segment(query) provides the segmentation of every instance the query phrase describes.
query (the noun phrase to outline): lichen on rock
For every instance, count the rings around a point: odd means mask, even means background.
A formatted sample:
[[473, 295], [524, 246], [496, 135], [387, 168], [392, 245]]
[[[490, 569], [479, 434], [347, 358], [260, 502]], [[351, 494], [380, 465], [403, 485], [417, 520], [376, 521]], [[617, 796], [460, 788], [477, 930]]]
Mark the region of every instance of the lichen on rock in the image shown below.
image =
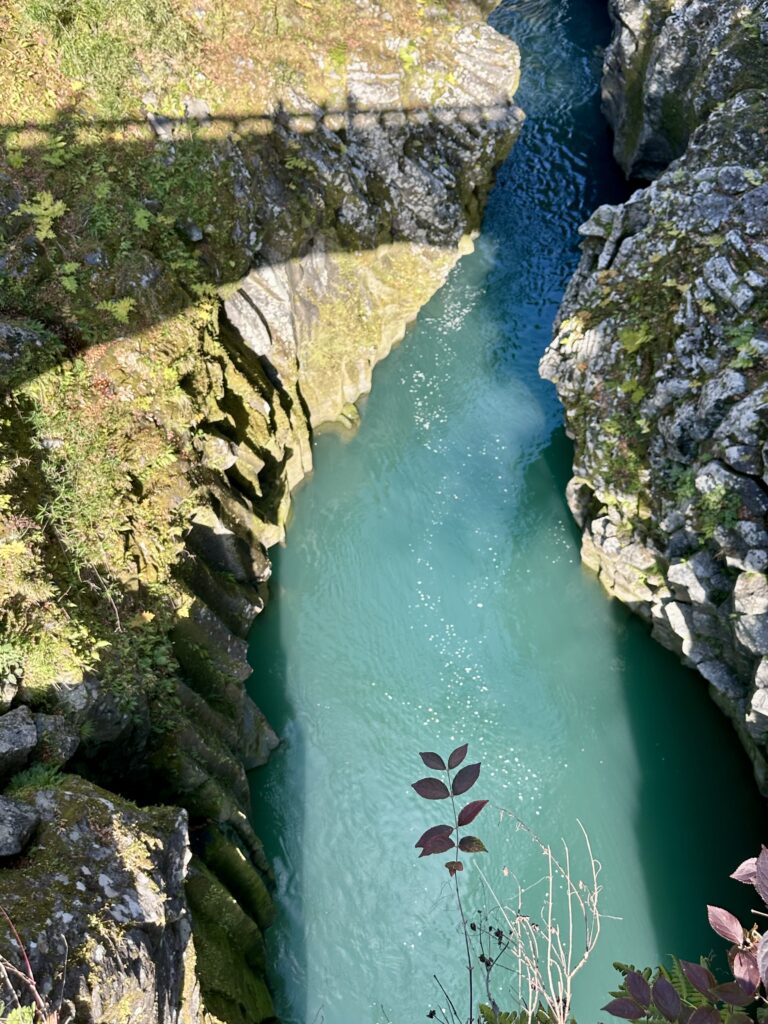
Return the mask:
[[[52, 992], [57, 982], [61, 938], [88, 951], [66, 990], [83, 1021], [208, 1021], [195, 984], [194, 945], [204, 1000], [220, 1019], [253, 1024], [273, 1015], [264, 975], [262, 930], [270, 919], [270, 870], [249, 820], [248, 770], [265, 761], [278, 739], [245, 690], [248, 633], [268, 594], [269, 548], [284, 538], [293, 490], [312, 469], [312, 432], [330, 421], [353, 425], [373, 371], [472, 241], [495, 168], [514, 142], [523, 117], [513, 101], [519, 70], [518, 49], [484, 22], [490, 3], [452, 0], [430, 5], [403, 0], [236, 1], [226, 6], [171, 0], [100, 4], [97, 37], [78, 0], [63, 20], [48, 7], [11, 0], [0, 12], [0, 34], [10, 42], [0, 72], [8, 124], [0, 125], [0, 357], [5, 407], [0, 429], [0, 726], [12, 715], [15, 742], [0, 749], [0, 771], [13, 778], [14, 800], [39, 801], [40, 827], [17, 840], [29, 844], [21, 862], [0, 869], [1, 893]], [[125, 798], [180, 805], [194, 824], [195, 858], [184, 897], [176, 869], [147, 868], [153, 907], [118, 901], [137, 888], [120, 836], [83, 809], [90, 799], [145, 849], [182, 848], [186, 827], [178, 812], [131, 808]], [[52, 889], [38, 910], [13, 898], [37, 865]], [[77, 874], [95, 858], [109, 865], [110, 893]], [[63, 881], [57, 891], [46, 858], [55, 848]], [[58, 841], [66, 825], [75, 837], [69, 851]], [[59, 774], [65, 764], [92, 782]], [[91, 794], [95, 782], [121, 795]]]
[[[600, 208], [582, 228], [582, 259], [563, 300], [554, 339], [541, 361], [541, 375], [555, 383], [575, 445], [574, 472], [567, 500], [583, 532], [582, 557], [610, 592], [652, 623], [654, 636], [708, 680], [712, 694], [733, 721], [752, 758], [760, 786], [768, 792], [768, 701], [764, 699], [766, 642], [765, 572], [768, 567], [768, 212], [768, 94], [752, 87], [755, 73], [766, 84], [761, 4], [698, 1], [633, 3], [616, 0], [614, 41], [606, 61], [605, 96], [616, 131], [617, 155], [627, 171], [656, 177], [621, 206]], [[677, 139], [662, 115], [674, 95], [693, 118]], [[691, 29], [706, 24], [703, 37]]]

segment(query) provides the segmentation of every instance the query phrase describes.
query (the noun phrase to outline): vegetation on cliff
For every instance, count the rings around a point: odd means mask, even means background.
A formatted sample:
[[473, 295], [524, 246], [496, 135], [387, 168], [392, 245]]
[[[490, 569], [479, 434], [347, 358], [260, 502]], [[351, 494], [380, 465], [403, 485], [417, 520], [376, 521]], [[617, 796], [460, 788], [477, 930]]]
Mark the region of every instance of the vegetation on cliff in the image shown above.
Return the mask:
[[[261, 932], [271, 918], [270, 871], [249, 822], [246, 770], [261, 764], [278, 740], [246, 692], [248, 630], [265, 601], [269, 546], [283, 537], [292, 489], [311, 468], [310, 431], [325, 420], [354, 420], [354, 402], [369, 388], [371, 371], [444, 277], [476, 227], [495, 164], [510, 147], [521, 117], [511, 101], [517, 81], [517, 50], [483, 23], [484, 4], [355, 0], [324, 0], [124, 2], [120, 0], [12, 0], [0, 11], [0, 84], [5, 100], [0, 136], [0, 368], [3, 378], [0, 459], [0, 727], [11, 738], [0, 759], [0, 783], [15, 779], [13, 855], [33, 838], [29, 854], [0, 874], [9, 895], [27, 885], [27, 867], [49, 845], [43, 823], [31, 830], [23, 803], [69, 768], [129, 798], [181, 804], [195, 824], [186, 898], [200, 949], [199, 981], [210, 1010], [230, 1022], [269, 1019]], [[118, 980], [103, 986], [87, 956], [80, 976], [71, 975], [65, 998], [87, 1004], [94, 1020], [136, 1019]], [[168, 1020], [202, 1021], [204, 1011], [159, 975], [156, 984], [168, 992]], [[159, 969], [184, 945], [167, 923], [155, 924]], [[92, 937], [87, 894], [65, 937], [78, 949]], [[116, 957], [104, 970], [118, 974], [130, 928], [118, 919], [109, 925]], [[55, 984], [60, 961], [39, 946], [38, 967], [45, 982]], [[37, 923], [18, 905], [13, 912], [25, 942], [36, 942]], [[89, 853], [79, 846], [60, 858], [69, 878]], [[58, 785], [45, 809], [60, 830]]]

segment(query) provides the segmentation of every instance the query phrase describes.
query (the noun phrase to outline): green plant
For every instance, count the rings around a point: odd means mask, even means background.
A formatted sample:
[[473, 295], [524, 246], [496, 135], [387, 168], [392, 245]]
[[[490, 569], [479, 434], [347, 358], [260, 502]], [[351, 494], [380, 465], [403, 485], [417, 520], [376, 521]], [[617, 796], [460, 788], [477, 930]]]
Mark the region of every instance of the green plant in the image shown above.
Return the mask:
[[410, 41], [399, 49], [398, 55], [406, 74], [412, 74], [418, 66], [420, 57], [419, 50], [415, 42]]
[[134, 299], [130, 297], [122, 297], [124, 298], [113, 300], [107, 300], [97, 303], [96, 308], [110, 314], [117, 323], [124, 324], [128, 324], [131, 313], [137, 304]]
[[727, 530], [732, 529], [738, 524], [741, 507], [741, 500], [737, 493], [730, 490], [723, 484], [717, 484], [711, 489], [698, 497], [695, 508], [697, 524], [704, 538], [708, 540], [713, 538], [717, 529], [721, 527]]
[[16, 215], [28, 214], [32, 216], [35, 226], [35, 234], [39, 241], [45, 241], [54, 237], [53, 225], [55, 221], [66, 213], [67, 207], [62, 200], [55, 199], [50, 191], [45, 190], [36, 194], [33, 199], [19, 206]]
[[348, 48], [345, 42], [340, 42], [333, 45], [329, 53], [330, 64], [334, 71], [340, 74], [344, 72], [346, 68], [348, 60]]
[[[753, 1019], [745, 1010], [757, 1002], [756, 1018], [761, 1022], [766, 1018], [765, 1006], [768, 1001], [768, 933], [761, 935], [756, 924], [746, 929], [734, 915], [720, 907], [708, 906], [708, 917], [712, 930], [732, 944], [727, 955], [733, 979], [719, 983], [705, 958], [696, 963], [672, 958], [671, 968], [636, 970], [633, 965], [613, 964], [622, 975], [622, 983], [604, 1010], [621, 1019], [656, 1024], [751, 1024]], [[754, 888], [768, 909], [768, 851], [764, 847], [759, 856], [744, 861], [730, 877]]]
[[46, 32], [55, 50], [63, 73], [94, 93], [107, 114], [120, 115], [132, 104], [131, 85], [155, 63], [169, 58], [178, 59], [190, 51], [193, 38], [191, 27], [174, 9], [170, 0], [131, 0], [130, 4], [118, 0], [27, 0], [22, 6], [22, 25], [29, 30]]
[[[467, 920], [458, 880], [465, 867], [458, 854], [486, 852], [485, 844], [475, 836], [461, 835], [461, 829], [472, 822], [487, 804], [487, 800], [476, 800], [457, 811], [455, 797], [469, 790], [479, 776], [481, 764], [466, 765], [452, 775], [465, 758], [468, 748], [464, 743], [445, 760], [431, 751], [420, 755], [426, 766], [444, 774], [445, 780], [427, 776], [412, 785], [425, 800], [451, 800], [453, 823], [431, 826], [416, 842], [421, 857], [445, 853], [451, 857], [445, 864], [454, 883], [457, 907], [466, 948], [469, 1015], [462, 1017], [442, 983], [437, 979], [447, 1004], [439, 1010], [433, 1008], [427, 1016], [444, 1024], [473, 1024], [476, 1020], [474, 996], [474, 971], [483, 977], [488, 1002], [478, 1008], [483, 1020], [495, 1024], [572, 1024], [571, 1011], [574, 979], [590, 958], [601, 932], [601, 915], [598, 907], [600, 866], [593, 855], [587, 833], [581, 825], [589, 862], [588, 878], [580, 880], [572, 869], [571, 851], [564, 840], [560, 857], [517, 817], [502, 809], [501, 819], [513, 819], [516, 831], [526, 834], [546, 860], [543, 905], [534, 909], [527, 901], [526, 890], [518, 884], [511, 900], [498, 897], [478, 865], [478, 869], [495, 908], [489, 913], [480, 912], [477, 920]], [[518, 1003], [519, 1010], [504, 1014], [491, 994], [498, 975], [503, 986], [509, 977], [515, 979], [509, 999]]]
[[633, 353], [648, 343], [652, 338], [652, 334], [650, 328], [644, 324], [636, 328], [627, 326], [619, 329], [618, 334], [619, 340], [623, 348], [629, 353]]
[[62, 783], [63, 778], [58, 767], [49, 764], [37, 763], [13, 776], [7, 786], [7, 792], [17, 794], [29, 790], [34, 791], [58, 786]]
[[35, 1020], [35, 1009], [31, 1006], [17, 1006], [6, 1013], [4, 1004], [0, 1004], [0, 1019], [3, 1024], [34, 1024]]

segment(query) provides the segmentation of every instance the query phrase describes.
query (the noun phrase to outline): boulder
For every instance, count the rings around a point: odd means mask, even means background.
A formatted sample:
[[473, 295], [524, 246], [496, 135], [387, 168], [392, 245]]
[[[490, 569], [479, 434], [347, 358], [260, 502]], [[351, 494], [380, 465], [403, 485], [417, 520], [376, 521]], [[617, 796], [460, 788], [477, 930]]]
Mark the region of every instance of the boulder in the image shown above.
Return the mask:
[[38, 737], [33, 715], [27, 707], [23, 706], [0, 715], [0, 781], [7, 781], [11, 776], [25, 767], [38, 742]]
[[17, 855], [23, 851], [40, 820], [38, 813], [28, 805], [16, 800], [0, 796], [0, 859]]

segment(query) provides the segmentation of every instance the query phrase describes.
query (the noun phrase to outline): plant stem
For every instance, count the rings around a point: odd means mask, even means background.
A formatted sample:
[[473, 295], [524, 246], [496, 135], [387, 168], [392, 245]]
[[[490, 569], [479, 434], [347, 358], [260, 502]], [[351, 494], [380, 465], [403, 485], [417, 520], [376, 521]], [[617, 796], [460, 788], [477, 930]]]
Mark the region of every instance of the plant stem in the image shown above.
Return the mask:
[[[469, 1013], [468, 1024], [473, 1024], [474, 1015], [473, 1010], [474, 1003], [473, 988], [473, 968], [467, 921], [463, 908], [458, 881], [458, 870], [453, 875], [455, 886], [457, 903], [464, 933], [467, 961], [469, 997]], [[456, 847], [458, 860], [460, 833], [450, 770], [447, 770], [449, 791], [451, 795], [451, 802], [455, 825]]]

